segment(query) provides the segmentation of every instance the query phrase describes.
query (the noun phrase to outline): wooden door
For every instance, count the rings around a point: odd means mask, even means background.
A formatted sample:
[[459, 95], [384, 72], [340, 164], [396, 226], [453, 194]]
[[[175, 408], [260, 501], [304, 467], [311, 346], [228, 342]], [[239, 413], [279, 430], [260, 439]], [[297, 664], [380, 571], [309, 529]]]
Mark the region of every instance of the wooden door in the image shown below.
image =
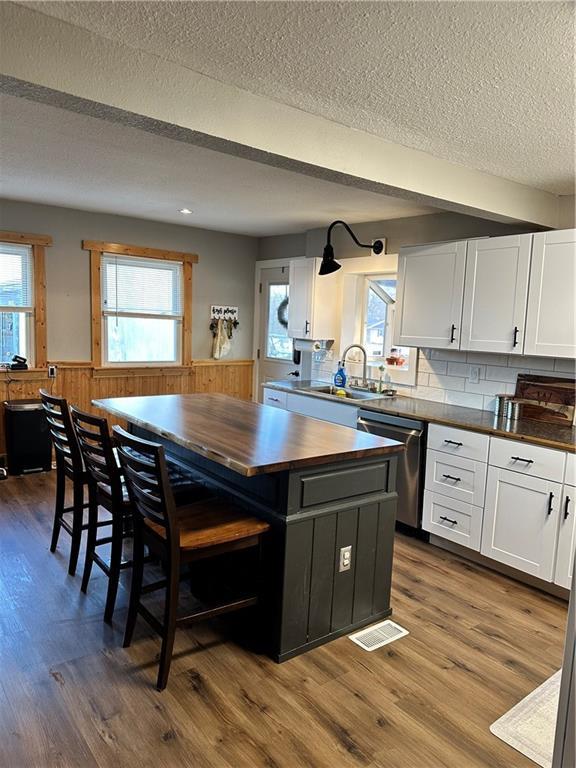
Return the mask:
[[576, 229], [572, 229], [533, 234], [533, 242], [524, 352], [528, 355], [576, 358]]
[[523, 235], [491, 238], [469, 241], [467, 247], [466, 272], [460, 349], [521, 355], [523, 351], [532, 235]]
[[524, 572], [548, 581], [553, 579], [562, 486], [558, 483], [491, 466], [488, 471], [481, 551], [484, 555]]
[[559, 585], [568, 589], [571, 587], [573, 566], [576, 547], [576, 486], [564, 485], [561, 503], [557, 555], [554, 582]]
[[399, 264], [394, 343], [401, 346], [459, 349], [466, 255], [466, 241], [462, 241], [401, 248]]

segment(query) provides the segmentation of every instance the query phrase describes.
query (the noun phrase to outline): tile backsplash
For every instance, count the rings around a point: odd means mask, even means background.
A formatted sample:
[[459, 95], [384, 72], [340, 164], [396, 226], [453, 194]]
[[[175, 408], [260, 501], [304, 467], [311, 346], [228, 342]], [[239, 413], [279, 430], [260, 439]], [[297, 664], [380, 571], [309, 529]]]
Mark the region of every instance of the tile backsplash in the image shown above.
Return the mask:
[[[495, 395], [503, 393], [514, 394], [517, 375], [521, 373], [576, 377], [576, 360], [507, 355], [459, 351], [420, 349], [418, 357], [418, 369], [416, 386], [395, 386], [399, 394], [478, 409], [495, 410]], [[335, 370], [335, 362], [323, 359], [321, 355], [315, 355], [312, 365], [312, 378], [330, 380]], [[354, 376], [359, 373], [359, 366], [352, 364], [346, 366]], [[473, 368], [478, 375], [478, 381], [473, 380]]]

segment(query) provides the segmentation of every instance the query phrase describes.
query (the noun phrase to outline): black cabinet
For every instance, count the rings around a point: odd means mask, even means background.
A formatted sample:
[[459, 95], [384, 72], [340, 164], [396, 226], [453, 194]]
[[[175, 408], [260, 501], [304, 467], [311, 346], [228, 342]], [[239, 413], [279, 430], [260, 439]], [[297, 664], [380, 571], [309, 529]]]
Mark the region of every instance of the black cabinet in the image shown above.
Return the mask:
[[51, 469], [52, 449], [49, 431], [42, 405], [40, 400], [12, 400], [4, 402], [6, 451], [7, 455], [7, 469], [9, 475], [18, 475], [30, 472], [47, 471]]

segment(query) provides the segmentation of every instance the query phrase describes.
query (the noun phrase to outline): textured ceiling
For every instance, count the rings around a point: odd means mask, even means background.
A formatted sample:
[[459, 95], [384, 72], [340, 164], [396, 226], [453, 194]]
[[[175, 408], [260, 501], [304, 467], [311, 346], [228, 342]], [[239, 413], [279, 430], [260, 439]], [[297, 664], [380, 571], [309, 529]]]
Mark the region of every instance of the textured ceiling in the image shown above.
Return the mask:
[[[326, 224], [338, 217], [354, 222], [405, 217], [438, 211], [405, 201], [332, 183], [161, 137], [133, 128], [123, 126], [3, 94], [0, 98], [0, 195], [9, 198], [119, 214], [259, 236], [301, 231]], [[177, 211], [185, 207], [192, 209], [193, 215], [184, 216]]]
[[306, 111], [461, 164], [558, 194], [574, 194], [574, 4], [570, 2], [466, 2], [294, 2], [82, 2], [39, 2], [21, 3], [112, 39], [171, 60], [209, 76]]

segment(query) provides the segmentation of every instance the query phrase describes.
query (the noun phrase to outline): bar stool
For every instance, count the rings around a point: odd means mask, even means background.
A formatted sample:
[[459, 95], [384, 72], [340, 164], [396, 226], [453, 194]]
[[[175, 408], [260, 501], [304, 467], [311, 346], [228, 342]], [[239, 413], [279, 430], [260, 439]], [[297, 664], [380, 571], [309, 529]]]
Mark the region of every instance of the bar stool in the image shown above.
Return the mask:
[[[88, 531], [85, 562], [81, 590], [86, 593], [94, 562], [108, 576], [108, 584], [104, 620], [111, 624], [115, 605], [121, 571], [132, 566], [132, 560], [122, 561], [124, 540], [132, 537], [132, 507], [118, 460], [111, 438], [106, 418], [93, 415], [71, 406], [70, 412], [84, 464], [88, 473], [88, 483], [90, 499]], [[187, 499], [192, 495], [201, 498], [210, 492], [198, 483], [192, 474], [183, 470], [173, 462], [169, 468], [169, 479], [177, 500]], [[97, 538], [98, 507], [103, 507], [111, 516], [111, 536]], [[108, 563], [96, 551], [97, 547], [111, 544], [110, 557]]]
[[[113, 433], [130, 498], [134, 508], [134, 564], [129, 607], [124, 639], [124, 647], [130, 646], [138, 613], [161, 635], [162, 641], [157, 687], [160, 691], [165, 688], [168, 680], [176, 628], [183, 623], [205, 619], [255, 605], [259, 601], [256, 594], [245, 595], [231, 601], [200, 609], [184, 617], [177, 618], [177, 609], [180, 575], [180, 565], [242, 549], [259, 548], [263, 536], [270, 528], [269, 524], [248, 514], [225, 499], [205, 499], [177, 509], [169, 481], [164, 446], [134, 437], [118, 426], [113, 426]], [[165, 562], [166, 578], [143, 587], [144, 545]], [[159, 621], [142, 603], [142, 596], [159, 589], [166, 589], [163, 622]]]
[[[120, 574], [121, 570], [132, 566], [132, 561], [122, 561], [123, 543], [125, 538], [132, 535], [132, 509], [113, 447], [106, 419], [83, 412], [72, 406], [70, 412], [81, 453], [88, 475], [88, 483], [90, 502], [85, 562], [81, 590], [86, 594], [93, 563], [97, 564], [108, 577], [108, 584], [104, 618], [107, 623], [111, 623], [115, 605]], [[97, 535], [98, 510], [99, 506], [105, 508], [111, 515], [111, 535], [100, 538]], [[110, 558], [108, 563], [96, 552], [97, 548], [107, 544], [111, 545]]]
[[[55, 552], [58, 542], [60, 530], [64, 529], [71, 537], [71, 546], [68, 573], [75, 575], [81, 543], [82, 532], [88, 528], [88, 524], [83, 522], [84, 511], [90, 504], [84, 501], [88, 478], [74, 429], [71, 420], [68, 404], [65, 398], [57, 397], [40, 388], [40, 394], [55, 451], [56, 463], [56, 494], [54, 520], [50, 551]], [[71, 480], [73, 488], [73, 502], [71, 506], [65, 506], [66, 479]], [[65, 519], [64, 514], [72, 512], [72, 524]], [[97, 526], [109, 525], [109, 521], [98, 521]]]

